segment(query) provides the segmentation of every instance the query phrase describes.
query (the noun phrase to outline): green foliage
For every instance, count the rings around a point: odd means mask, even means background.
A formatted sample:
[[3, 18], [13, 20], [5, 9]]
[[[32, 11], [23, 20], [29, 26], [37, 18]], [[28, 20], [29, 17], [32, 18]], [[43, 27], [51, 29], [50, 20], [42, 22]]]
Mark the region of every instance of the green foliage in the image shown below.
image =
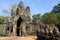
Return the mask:
[[2, 24], [5, 20], [6, 17], [4, 16], [0, 16], [0, 24]]
[[56, 24], [60, 24], [60, 13], [56, 14], [57, 17]]
[[57, 17], [56, 24], [59, 24], [60, 26], [60, 3], [55, 6], [54, 7], [52, 11], [53, 13], [54, 11], [54, 13]]
[[45, 13], [45, 14], [41, 16], [42, 15], [38, 14], [32, 16], [34, 20], [39, 20], [45, 24], [56, 24], [57, 18], [56, 14], [55, 14], [52, 12], [48, 13]]
[[22, 26], [20, 26], [20, 33], [22, 30]]
[[54, 6], [52, 11], [44, 14], [42, 16], [38, 14], [32, 16], [33, 19], [35, 20], [39, 20], [45, 24], [55, 24], [53, 25], [58, 24], [60, 25], [60, 2], [58, 5]]
[[54, 6], [52, 12], [56, 13], [60, 13], [60, 2], [58, 5]]
[[51, 12], [52, 13], [46, 13], [43, 15], [42, 16], [41, 21], [46, 24], [55, 24], [57, 19], [56, 15], [55, 14]]
[[35, 20], [40, 20], [41, 16], [41, 14], [36, 14], [31, 17]]

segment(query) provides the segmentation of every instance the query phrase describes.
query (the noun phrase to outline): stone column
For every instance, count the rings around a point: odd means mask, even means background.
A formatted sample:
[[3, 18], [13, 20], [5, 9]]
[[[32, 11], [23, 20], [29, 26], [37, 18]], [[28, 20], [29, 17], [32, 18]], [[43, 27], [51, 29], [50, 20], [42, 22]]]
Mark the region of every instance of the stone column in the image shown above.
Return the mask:
[[25, 31], [26, 24], [24, 23], [22, 23], [22, 26], [23, 36], [27, 35], [26, 34], [26, 29]]
[[16, 34], [17, 27], [15, 23], [13, 26], [13, 36], [17, 36], [17, 32]]
[[12, 35], [15, 36], [17, 36], [17, 31], [16, 33], [17, 29], [17, 25], [16, 22], [17, 18], [16, 15], [13, 21], [13, 31]]

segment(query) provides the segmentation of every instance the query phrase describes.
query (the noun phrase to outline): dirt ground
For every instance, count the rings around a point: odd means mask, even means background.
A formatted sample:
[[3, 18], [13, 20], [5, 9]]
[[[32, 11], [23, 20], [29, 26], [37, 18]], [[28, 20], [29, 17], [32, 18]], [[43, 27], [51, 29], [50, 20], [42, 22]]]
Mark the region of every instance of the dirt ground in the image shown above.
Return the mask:
[[0, 40], [36, 40], [38, 38], [35, 36], [28, 36], [24, 37], [25, 36], [21, 37], [0, 37]]

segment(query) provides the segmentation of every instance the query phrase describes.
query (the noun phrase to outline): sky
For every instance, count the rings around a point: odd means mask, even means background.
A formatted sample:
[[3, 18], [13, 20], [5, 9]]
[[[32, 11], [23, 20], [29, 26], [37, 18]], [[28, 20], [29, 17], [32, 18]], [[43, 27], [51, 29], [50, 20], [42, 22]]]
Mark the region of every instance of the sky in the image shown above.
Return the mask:
[[[44, 13], [49, 12], [53, 9], [53, 7], [59, 3], [60, 3], [60, 0], [22, 0], [24, 4], [25, 8], [27, 6], [29, 6], [31, 11], [31, 16], [35, 14], [39, 13], [43, 15]], [[18, 5], [21, 0], [0, 0], [0, 16], [3, 15], [3, 16], [8, 15], [2, 12], [4, 9], [8, 9], [6, 10], [10, 11], [12, 5]]]

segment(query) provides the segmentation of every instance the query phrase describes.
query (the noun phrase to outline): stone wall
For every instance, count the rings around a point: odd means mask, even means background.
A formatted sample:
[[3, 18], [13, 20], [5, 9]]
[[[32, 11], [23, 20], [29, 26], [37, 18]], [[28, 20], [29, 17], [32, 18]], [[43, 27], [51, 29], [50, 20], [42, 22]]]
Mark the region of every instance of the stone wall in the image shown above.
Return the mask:
[[7, 30], [6, 24], [0, 24], [0, 36], [4, 36], [7, 35], [6, 28]]

